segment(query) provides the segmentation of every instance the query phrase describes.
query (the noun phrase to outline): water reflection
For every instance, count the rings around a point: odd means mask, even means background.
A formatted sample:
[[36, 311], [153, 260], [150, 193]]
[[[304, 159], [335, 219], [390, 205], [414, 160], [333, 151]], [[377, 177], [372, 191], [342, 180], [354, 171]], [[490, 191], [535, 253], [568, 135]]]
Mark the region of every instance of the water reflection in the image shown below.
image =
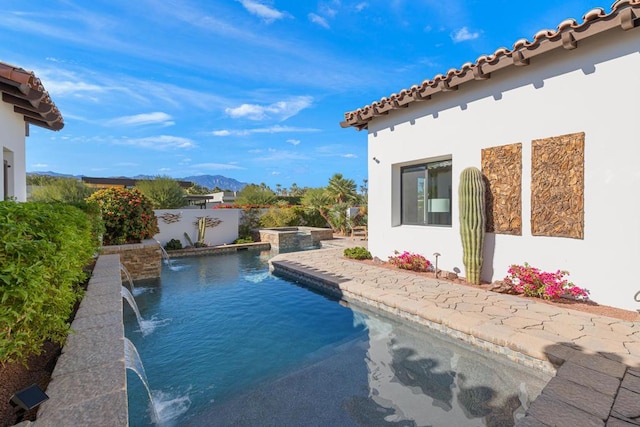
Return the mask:
[[344, 406], [358, 425], [423, 425], [464, 426], [468, 425], [507, 426], [514, 425], [516, 419], [524, 415], [527, 405], [540, 391], [549, 378], [540, 378], [532, 372], [491, 355], [482, 353], [477, 350], [445, 337], [425, 340], [409, 325], [404, 325], [387, 318], [380, 318], [374, 313], [356, 315], [354, 320], [365, 325], [369, 333], [369, 347], [366, 358], [369, 392], [368, 399], [354, 397], [347, 400]]

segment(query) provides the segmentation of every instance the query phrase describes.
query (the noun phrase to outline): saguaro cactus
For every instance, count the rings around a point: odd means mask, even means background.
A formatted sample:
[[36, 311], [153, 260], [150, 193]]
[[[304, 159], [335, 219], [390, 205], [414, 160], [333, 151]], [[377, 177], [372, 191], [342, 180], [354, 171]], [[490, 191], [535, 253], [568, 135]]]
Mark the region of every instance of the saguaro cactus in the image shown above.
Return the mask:
[[482, 174], [480, 170], [474, 167], [470, 167], [463, 170], [460, 177], [459, 192], [460, 230], [463, 248], [463, 261], [466, 272], [466, 281], [472, 284], [479, 284], [482, 265], [483, 260], [482, 253], [485, 230], [486, 215], [485, 212], [485, 186]]
[[206, 219], [207, 218], [203, 217], [198, 219], [198, 235], [197, 242], [198, 246], [203, 246], [205, 245], [204, 241], [205, 239], [206, 227]]

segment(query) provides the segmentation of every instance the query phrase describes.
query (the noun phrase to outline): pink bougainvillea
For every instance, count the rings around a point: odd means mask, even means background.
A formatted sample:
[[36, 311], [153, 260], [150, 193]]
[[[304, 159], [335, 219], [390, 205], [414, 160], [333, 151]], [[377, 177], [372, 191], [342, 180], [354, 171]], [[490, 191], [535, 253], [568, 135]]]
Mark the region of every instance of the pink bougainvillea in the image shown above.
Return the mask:
[[545, 299], [557, 299], [562, 297], [569, 296], [579, 299], [588, 299], [589, 291], [579, 287], [568, 281], [566, 277], [569, 273], [565, 271], [558, 270], [554, 273], [541, 271], [535, 267], [531, 267], [527, 262], [522, 265], [511, 265], [508, 271], [508, 276], [503, 280], [517, 293]]
[[401, 254], [397, 251], [394, 252], [396, 256], [389, 257], [389, 262], [399, 268], [413, 271], [422, 272], [430, 271], [431, 267], [431, 263], [424, 256], [417, 254], [413, 254], [406, 251]]

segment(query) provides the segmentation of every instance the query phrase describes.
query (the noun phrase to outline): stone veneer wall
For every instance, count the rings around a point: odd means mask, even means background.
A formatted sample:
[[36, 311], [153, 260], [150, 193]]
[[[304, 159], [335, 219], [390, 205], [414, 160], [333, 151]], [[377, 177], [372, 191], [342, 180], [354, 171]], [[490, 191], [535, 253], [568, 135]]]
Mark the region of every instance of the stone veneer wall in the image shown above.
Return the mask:
[[49, 399], [40, 406], [35, 422], [24, 421], [20, 427], [75, 426], [101, 426], [124, 427], [128, 426], [128, 406], [124, 341], [123, 306], [121, 293], [120, 260], [119, 255], [100, 255], [97, 261], [85, 295], [82, 301], [71, 326], [72, 331], [69, 335], [52, 374], [51, 380], [46, 390]]
[[[312, 246], [318, 246], [322, 240], [329, 240], [333, 239], [333, 233], [331, 229], [308, 227], [283, 227], [279, 228], [271, 228], [255, 230], [252, 234], [255, 239], [259, 239], [260, 242], [266, 242], [270, 244], [272, 248], [277, 250], [281, 249], [283, 250], [301, 248]], [[309, 236], [307, 240], [303, 238]]]
[[121, 263], [125, 266], [134, 281], [159, 278], [161, 273], [162, 259], [160, 244], [156, 241], [152, 239], [146, 239], [142, 243], [134, 244], [103, 246], [102, 250], [102, 254], [119, 254]]

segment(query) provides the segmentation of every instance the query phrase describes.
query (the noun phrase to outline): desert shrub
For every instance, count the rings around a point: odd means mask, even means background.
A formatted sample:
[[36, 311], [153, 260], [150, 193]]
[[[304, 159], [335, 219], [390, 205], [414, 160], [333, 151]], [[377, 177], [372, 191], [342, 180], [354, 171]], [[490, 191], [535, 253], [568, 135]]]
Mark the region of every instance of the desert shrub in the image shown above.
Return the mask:
[[79, 209], [69, 205], [57, 204], [0, 202], [0, 363], [15, 362], [25, 363], [29, 355], [40, 353], [42, 345], [48, 340], [62, 344], [69, 332], [69, 319], [75, 305], [81, 298], [83, 293], [80, 285], [86, 278], [86, 273], [83, 269], [90, 261], [97, 248], [96, 241], [91, 234], [92, 225], [87, 215]]
[[259, 185], [251, 184], [244, 187], [237, 195], [235, 203], [241, 205], [265, 205], [269, 206], [277, 200], [276, 194], [267, 186], [263, 184]]
[[578, 299], [588, 299], [589, 291], [574, 285], [565, 278], [569, 273], [566, 271], [559, 270], [554, 273], [540, 271], [538, 268], [532, 267], [527, 263], [523, 265], [511, 265], [508, 271], [508, 276], [503, 280], [517, 293], [545, 299], [557, 299], [566, 296], [571, 296]]
[[343, 253], [346, 258], [361, 260], [366, 259], [372, 259], [372, 255], [366, 248], [362, 247], [354, 247], [352, 248], [346, 248]]
[[29, 201], [46, 202], [77, 203], [82, 203], [94, 190], [86, 185], [81, 181], [74, 178], [52, 178], [43, 185], [34, 187], [31, 192]]
[[159, 232], [157, 220], [150, 201], [138, 189], [107, 188], [92, 194], [86, 201], [97, 203], [100, 208], [102, 217], [105, 227], [103, 238], [103, 245], [115, 245], [129, 243], [137, 243], [144, 239], [150, 238]]
[[178, 250], [183, 249], [183, 247], [181, 241], [177, 239], [171, 239], [166, 243], [164, 247], [166, 251], [174, 250]]
[[401, 254], [397, 251], [394, 250], [395, 256], [389, 257], [388, 261], [392, 264], [399, 268], [414, 271], [421, 272], [425, 272], [430, 271], [431, 267], [431, 263], [423, 255], [410, 253], [406, 251]]
[[170, 177], [164, 176], [158, 176], [151, 180], [138, 180], [135, 187], [151, 202], [153, 209], [173, 209], [182, 207], [185, 203], [184, 197], [185, 192], [177, 181]]
[[289, 206], [279, 201], [277, 205], [272, 207], [260, 217], [260, 225], [263, 227], [276, 227], [299, 226], [303, 225], [303, 208], [296, 206]]

